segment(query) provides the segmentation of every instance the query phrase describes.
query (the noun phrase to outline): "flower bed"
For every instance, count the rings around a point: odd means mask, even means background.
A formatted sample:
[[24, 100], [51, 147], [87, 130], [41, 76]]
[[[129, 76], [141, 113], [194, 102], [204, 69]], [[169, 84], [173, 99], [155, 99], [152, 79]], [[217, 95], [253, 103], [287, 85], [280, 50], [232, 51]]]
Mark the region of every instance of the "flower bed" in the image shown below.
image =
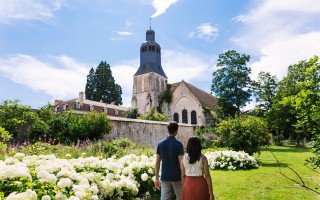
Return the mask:
[[258, 165], [256, 159], [248, 154], [242, 151], [239, 152], [235, 151], [217, 151], [213, 152], [209, 152], [205, 153], [205, 155], [208, 159], [208, 164], [209, 162], [210, 169], [214, 170], [219, 169], [234, 170], [243, 169], [247, 169], [258, 168]]
[[155, 157], [139, 156], [131, 154], [118, 159], [113, 157], [106, 159], [101, 159], [94, 157], [71, 159], [60, 159], [52, 155], [26, 156], [23, 154], [19, 153], [12, 157], [0, 162], [0, 199], [5, 199], [9, 200], [16, 199], [41, 199], [45, 200], [56, 199], [70, 199], [74, 200], [79, 199], [88, 199], [92, 200], [101, 199], [133, 199], [139, 197], [155, 195], [156, 192], [153, 186], [154, 168], [153, 169]]

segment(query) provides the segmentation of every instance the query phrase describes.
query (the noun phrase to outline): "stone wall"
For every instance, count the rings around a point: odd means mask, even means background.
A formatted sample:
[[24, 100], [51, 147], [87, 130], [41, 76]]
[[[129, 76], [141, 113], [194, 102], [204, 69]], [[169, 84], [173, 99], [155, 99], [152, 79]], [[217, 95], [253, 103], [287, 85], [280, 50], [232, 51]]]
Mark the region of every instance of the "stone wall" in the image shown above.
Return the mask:
[[[124, 118], [116, 117], [109, 117], [113, 125], [113, 126], [109, 135], [105, 136], [105, 140], [110, 140], [122, 138], [128, 138], [138, 144], [151, 147], [152, 149], [156, 149], [157, 143], [162, 139], [168, 135], [167, 126], [168, 122], [159, 122], [144, 120], [140, 120]], [[189, 138], [194, 134], [195, 127], [187, 124], [179, 124], [178, 134], [177, 134], [176, 138], [182, 142], [185, 148]]]

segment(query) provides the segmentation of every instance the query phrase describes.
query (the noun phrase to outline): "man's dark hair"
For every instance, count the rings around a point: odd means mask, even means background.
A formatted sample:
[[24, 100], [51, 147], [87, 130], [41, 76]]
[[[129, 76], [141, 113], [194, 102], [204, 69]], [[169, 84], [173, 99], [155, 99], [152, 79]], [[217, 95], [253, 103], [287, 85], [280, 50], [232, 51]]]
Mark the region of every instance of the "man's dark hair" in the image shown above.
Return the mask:
[[171, 121], [171, 123], [170, 121], [168, 125], [167, 128], [168, 126], [168, 131], [170, 135], [174, 134], [178, 129], [178, 125], [177, 122], [173, 121]]

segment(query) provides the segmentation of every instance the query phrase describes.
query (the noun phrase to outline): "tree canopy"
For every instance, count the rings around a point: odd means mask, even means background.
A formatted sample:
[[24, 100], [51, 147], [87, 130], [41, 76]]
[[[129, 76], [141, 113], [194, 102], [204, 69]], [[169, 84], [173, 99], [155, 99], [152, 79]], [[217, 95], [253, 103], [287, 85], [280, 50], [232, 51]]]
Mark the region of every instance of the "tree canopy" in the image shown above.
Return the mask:
[[87, 81], [85, 89], [85, 93], [86, 99], [96, 101], [101, 101], [105, 103], [113, 103], [116, 105], [122, 105], [122, 89], [120, 85], [116, 84], [110, 68], [110, 65], [105, 62], [102, 61], [95, 70], [91, 68], [87, 77]]
[[221, 67], [213, 73], [213, 77], [211, 89], [219, 99], [218, 104], [224, 116], [222, 117], [233, 116], [240, 113], [240, 108], [244, 107], [250, 100], [251, 95], [252, 91], [250, 89], [251, 80], [249, 76], [251, 72], [250, 67], [247, 67], [246, 64], [250, 59], [250, 55], [240, 54], [234, 50], [231, 50], [219, 55], [217, 66]]

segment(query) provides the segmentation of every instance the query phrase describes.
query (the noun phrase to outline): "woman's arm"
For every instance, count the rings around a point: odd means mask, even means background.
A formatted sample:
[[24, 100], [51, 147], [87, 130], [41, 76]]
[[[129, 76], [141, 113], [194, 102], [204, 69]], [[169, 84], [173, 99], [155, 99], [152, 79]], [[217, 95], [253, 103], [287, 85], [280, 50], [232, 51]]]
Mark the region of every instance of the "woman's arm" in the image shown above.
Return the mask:
[[207, 158], [203, 155], [203, 160], [202, 158], [204, 168], [204, 172], [205, 178], [207, 182], [210, 196], [210, 200], [214, 200], [214, 196], [212, 186], [212, 181], [211, 176], [209, 171], [209, 167]]
[[184, 158], [183, 157], [180, 161], [181, 175], [182, 183], [182, 187], [184, 185], [184, 181], [186, 176], [185, 173], [185, 168], [183, 162]]

